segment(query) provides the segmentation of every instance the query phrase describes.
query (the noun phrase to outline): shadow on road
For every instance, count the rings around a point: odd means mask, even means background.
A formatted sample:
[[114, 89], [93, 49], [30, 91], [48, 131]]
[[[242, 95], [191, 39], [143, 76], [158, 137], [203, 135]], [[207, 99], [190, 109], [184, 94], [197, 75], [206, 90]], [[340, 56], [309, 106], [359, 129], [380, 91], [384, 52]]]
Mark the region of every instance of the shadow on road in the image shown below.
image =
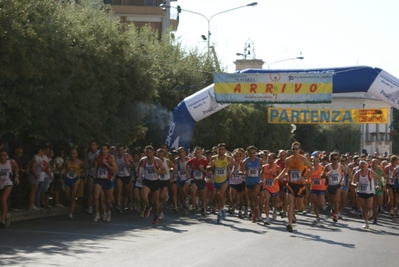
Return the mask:
[[[370, 224], [371, 229], [367, 230], [362, 229], [363, 221], [355, 216], [348, 216], [334, 224], [330, 218], [323, 218], [322, 226], [316, 226], [312, 223], [315, 214], [297, 215], [298, 223], [293, 233], [287, 233], [285, 228], [287, 219], [278, 219], [266, 227], [261, 223], [253, 224], [247, 219], [241, 219], [230, 215], [220, 224], [216, 224], [216, 216], [209, 214], [205, 217], [198, 215], [190, 215], [183, 218], [169, 210], [165, 211], [166, 219], [160, 221], [158, 225], [152, 225], [152, 217], [141, 218], [138, 213], [113, 214], [111, 223], [107, 223], [103, 221], [93, 222], [93, 216], [81, 213], [76, 214], [74, 220], [68, 220], [64, 217], [56, 217], [15, 223], [0, 232], [0, 266], [21, 265], [39, 265], [30, 255], [36, 254], [59, 255], [85, 260], [85, 255], [110, 251], [111, 247], [103, 246], [109, 241], [125, 242], [127, 246], [139, 244], [147, 236], [162, 236], [162, 232], [169, 232], [178, 235], [189, 233], [191, 225], [204, 225], [204, 227], [227, 227], [234, 231], [259, 235], [267, 235], [277, 231], [305, 241], [313, 241], [352, 249], [357, 247], [351, 242], [341, 242], [327, 238], [321, 234], [327, 232], [340, 233], [346, 229], [370, 235], [380, 235], [399, 236], [399, 229], [396, 219], [391, 219], [386, 213], [379, 216], [377, 227]], [[65, 266], [60, 262], [49, 262], [48, 265], [55, 266]], [[170, 234], [163, 237], [170, 238]]]

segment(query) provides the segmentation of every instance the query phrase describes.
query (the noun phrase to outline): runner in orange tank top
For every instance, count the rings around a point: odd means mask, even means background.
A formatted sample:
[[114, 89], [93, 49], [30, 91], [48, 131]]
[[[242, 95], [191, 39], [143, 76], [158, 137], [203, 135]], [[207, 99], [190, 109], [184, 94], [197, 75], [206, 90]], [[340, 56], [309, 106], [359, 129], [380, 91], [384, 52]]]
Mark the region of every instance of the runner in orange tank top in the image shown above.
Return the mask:
[[[287, 184], [288, 194], [288, 224], [286, 227], [287, 231], [292, 232], [293, 230], [292, 225], [294, 213], [295, 206], [294, 204], [296, 200], [302, 197], [305, 190], [307, 180], [313, 172], [313, 168], [309, 161], [305, 157], [300, 154], [300, 143], [296, 141], [291, 145], [292, 155], [286, 161], [286, 166], [276, 179], [282, 181], [285, 174], [287, 174], [288, 186]], [[310, 170], [304, 175], [306, 171], [306, 166]]]
[[262, 166], [262, 176], [261, 176], [263, 188], [266, 189], [261, 193], [264, 193], [265, 199], [264, 203], [265, 209], [266, 218], [264, 222], [265, 225], [270, 225], [271, 221], [269, 214], [270, 213], [269, 204], [270, 198], [272, 198], [273, 206], [273, 220], [275, 220], [277, 216], [277, 210], [280, 202], [279, 195], [280, 189], [278, 180], [276, 180], [277, 175], [281, 172], [280, 166], [275, 163], [277, 156], [275, 153], [269, 153], [267, 159], [267, 163]]
[[312, 156], [313, 168], [313, 172], [311, 176], [309, 178], [308, 182], [310, 185], [310, 190], [311, 198], [315, 214], [316, 214], [316, 220], [313, 222], [317, 225], [321, 224], [319, 213], [319, 208], [323, 208], [324, 207], [325, 199], [325, 193], [326, 189], [325, 178], [321, 178], [323, 171], [323, 166], [320, 165], [320, 159], [318, 156], [314, 156], [313, 158]]

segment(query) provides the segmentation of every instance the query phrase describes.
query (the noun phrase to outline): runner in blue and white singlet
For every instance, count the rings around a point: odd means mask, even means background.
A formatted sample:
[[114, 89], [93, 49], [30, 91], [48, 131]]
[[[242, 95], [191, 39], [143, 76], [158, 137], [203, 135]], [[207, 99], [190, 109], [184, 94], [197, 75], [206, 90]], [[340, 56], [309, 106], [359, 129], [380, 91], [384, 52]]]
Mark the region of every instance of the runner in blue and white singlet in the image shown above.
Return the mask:
[[258, 196], [261, 188], [260, 182], [261, 178], [260, 170], [264, 163], [260, 158], [256, 157], [257, 152], [257, 148], [253, 146], [248, 146], [247, 151], [248, 157], [243, 160], [241, 165], [241, 169], [244, 173], [246, 177], [246, 181], [245, 179], [247, 189], [247, 193], [250, 201], [250, 205], [252, 214], [252, 222], [255, 223], [261, 213], [260, 213]]
[[174, 166], [176, 183], [177, 183], [178, 196], [180, 196], [180, 200], [183, 205], [183, 214], [184, 216], [188, 214], [188, 209], [186, 201], [187, 197], [189, 193], [190, 179], [187, 178], [186, 167], [189, 158], [186, 156], [186, 152], [184, 147], [179, 147], [177, 151], [179, 156], [175, 159]]

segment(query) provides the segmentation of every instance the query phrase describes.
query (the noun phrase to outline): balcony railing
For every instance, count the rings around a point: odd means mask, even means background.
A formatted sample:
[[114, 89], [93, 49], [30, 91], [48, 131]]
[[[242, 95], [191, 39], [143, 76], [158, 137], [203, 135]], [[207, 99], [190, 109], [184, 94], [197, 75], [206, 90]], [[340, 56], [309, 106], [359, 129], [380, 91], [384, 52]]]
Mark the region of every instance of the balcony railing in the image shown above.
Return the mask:
[[117, 5], [137, 6], [149, 6], [158, 7], [161, 2], [163, 1], [159, 0], [104, 0], [105, 5], [106, 4]]

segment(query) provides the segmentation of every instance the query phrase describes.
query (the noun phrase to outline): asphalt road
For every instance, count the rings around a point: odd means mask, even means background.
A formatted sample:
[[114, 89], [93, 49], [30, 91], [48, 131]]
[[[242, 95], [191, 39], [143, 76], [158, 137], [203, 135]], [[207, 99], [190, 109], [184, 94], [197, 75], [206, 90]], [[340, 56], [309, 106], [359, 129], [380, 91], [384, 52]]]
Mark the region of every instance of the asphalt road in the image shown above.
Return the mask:
[[165, 213], [166, 217], [158, 226], [152, 225], [152, 217], [140, 218], [139, 213], [127, 212], [123, 214], [114, 214], [110, 223], [103, 221], [93, 222], [93, 216], [84, 214], [76, 214], [74, 220], [68, 220], [63, 216], [14, 223], [9, 227], [0, 231], [0, 266], [175, 266], [318, 266], [337, 266], [352, 264], [356, 266], [393, 266], [397, 264], [398, 256], [399, 219], [391, 219], [385, 214], [380, 215], [379, 225], [371, 225], [369, 230], [362, 229], [363, 223], [357, 216], [349, 216], [334, 224], [331, 219], [324, 217], [322, 226], [314, 226], [312, 222], [314, 218], [312, 214], [304, 215], [297, 215], [298, 222], [295, 226], [292, 234], [285, 230], [286, 219], [278, 218], [271, 226], [265, 226], [261, 223], [255, 223], [229, 215], [222, 225], [216, 224], [216, 215], [208, 214], [205, 219], [199, 215], [179, 216], [169, 210]]

